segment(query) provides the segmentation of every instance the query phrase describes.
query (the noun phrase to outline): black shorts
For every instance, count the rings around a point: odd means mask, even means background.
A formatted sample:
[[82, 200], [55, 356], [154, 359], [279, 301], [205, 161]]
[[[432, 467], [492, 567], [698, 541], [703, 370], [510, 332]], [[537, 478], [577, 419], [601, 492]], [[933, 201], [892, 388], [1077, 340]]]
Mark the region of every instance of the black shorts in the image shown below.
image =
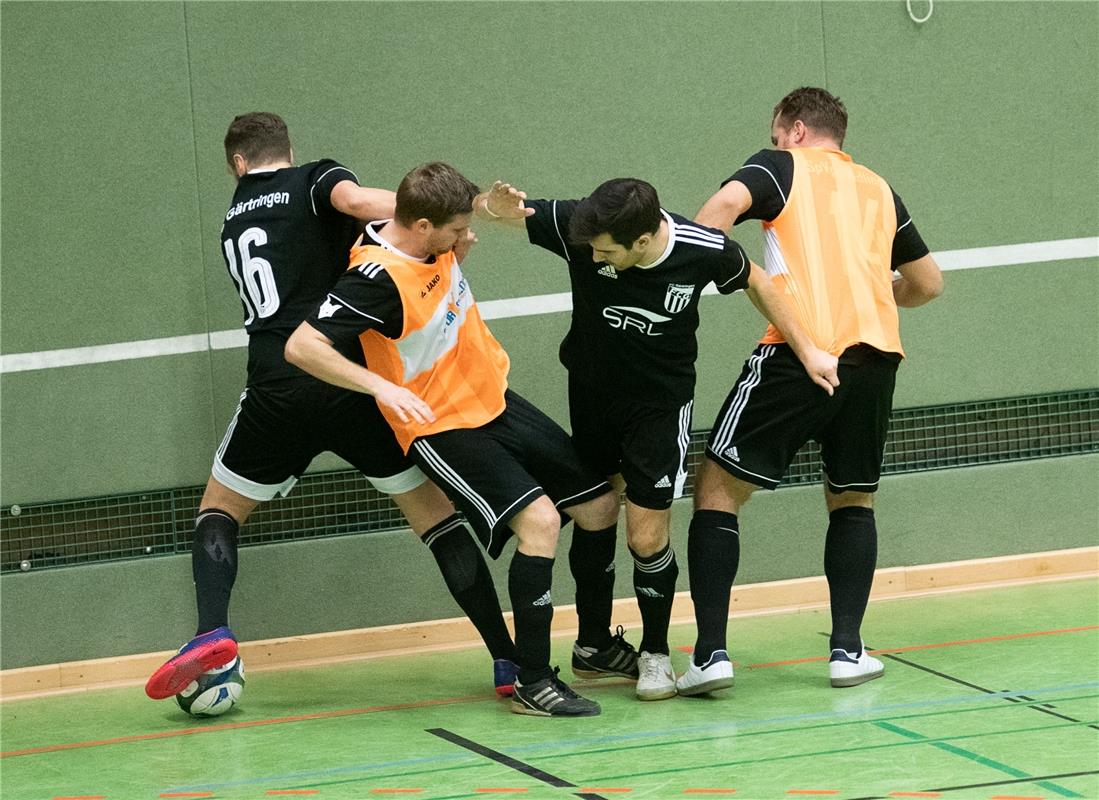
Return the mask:
[[334, 452], [364, 474], [380, 492], [395, 494], [410, 491], [424, 482], [426, 477], [403, 452], [372, 397], [332, 386], [314, 379], [291, 379], [247, 387], [215, 457], [212, 472], [214, 478], [227, 487], [246, 497], [259, 501], [266, 501], [289, 492], [315, 456], [324, 451]]
[[868, 346], [859, 344], [842, 353], [838, 371], [840, 383], [832, 397], [811, 381], [788, 344], [757, 346], [721, 409], [707, 443], [707, 456], [737, 478], [767, 489], [775, 489], [798, 450], [812, 438], [820, 443], [822, 462], [830, 491], [837, 494], [847, 490], [873, 492], [877, 490], [890, 415], [898, 361]]
[[450, 430], [415, 439], [410, 452], [416, 463], [448, 496], [467, 518], [490, 556], [497, 559], [512, 532], [508, 523], [517, 513], [543, 495], [548, 495], [558, 509], [563, 510], [595, 498], [611, 489], [605, 479], [582, 464], [567, 434], [551, 419], [517, 394], [507, 390], [505, 410], [492, 421], [478, 428]]
[[636, 505], [651, 509], [668, 509], [673, 500], [682, 496], [687, 475], [686, 466], [693, 406], [693, 399], [678, 407], [663, 407], [641, 404], [634, 398], [612, 393], [569, 377], [569, 405], [573, 442], [582, 459], [600, 475], [609, 476], [621, 473], [626, 484], [626, 496]]

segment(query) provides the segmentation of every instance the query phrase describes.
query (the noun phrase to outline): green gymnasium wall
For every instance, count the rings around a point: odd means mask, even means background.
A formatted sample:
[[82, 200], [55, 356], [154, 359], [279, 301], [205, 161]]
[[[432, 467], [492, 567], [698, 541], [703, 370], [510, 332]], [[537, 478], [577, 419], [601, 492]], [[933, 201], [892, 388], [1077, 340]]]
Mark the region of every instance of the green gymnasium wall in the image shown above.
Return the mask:
[[[410, 167], [427, 160], [448, 159], [482, 185], [503, 177], [539, 196], [580, 196], [606, 178], [632, 174], [654, 182], [665, 206], [690, 216], [747, 155], [768, 144], [769, 109], [788, 89], [822, 84], [843, 98], [852, 114], [846, 150], [890, 178], [934, 251], [1096, 236], [1099, 224], [1099, 3], [941, 2], [923, 26], [912, 23], [901, 0], [883, 2], [4, 3], [0, 15], [0, 226], [0, 352], [6, 355], [182, 336], [239, 328], [241, 310], [219, 254], [218, 231], [232, 189], [220, 146], [225, 127], [237, 112], [268, 109], [288, 119], [298, 161], [333, 156], [355, 169], [364, 183], [393, 187]], [[0, 375], [0, 506], [202, 483], [241, 388], [245, 352], [233, 349], [19, 372]], [[948, 272], [945, 296], [902, 317], [909, 359], [899, 375], [898, 408], [1099, 386], [1099, 272], [1096, 258]], [[190, 583], [184, 559], [164, 559], [3, 577], [3, 667], [165, 648], [188, 632]], [[297, 590], [293, 576], [306, 553], [363, 567], [400, 558], [388, 534], [254, 549], [234, 613], [249, 638], [452, 614], [429, 566], [412, 570], [424, 589], [387, 617], [365, 594], [361, 610], [316, 615], [305, 600], [266, 620], [261, 609]], [[1098, 518], [1095, 459], [1063, 459], [1074, 503], [1036, 502], [1058, 520], [1038, 542], [1005, 543], [990, 492], [965, 489], [1003, 472], [1019, 479], [1019, 494], [1045, 494], [1058, 469], [1022, 465], [892, 479], [900, 495], [924, 480], [937, 487], [933, 504], [967, 513], [973, 557], [1096, 543]], [[707, 427], [762, 326], [746, 298], [704, 298], [696, 427]], [[564, 266], [511, 232], [485, 227], [467, 269], [481, 301], [567, 290]], [[496, 321], [490, 325], [513, 357], [512, 385], [565, 423], [564, 375], [555, 351], [568, 319], [561, 314]], [[749, 579], [814, 574], [817, 564], [791, 564], [776, 546]], [[73, 609], [93, 606], [99, 593], [113, 595], [98, 617], [125, 626], [107, 636]], [[819, 503], [792, 489], [765, 501], [796, 516]], [[169, 595], [171, 628], [144, 611], [136, 624], [125, 611]], [[761, 258], [758, 233], [737, 230], [754, 258]], [[912, 547], [896, 563], [944, 559]], [[945, 544], [966, 531], [938, 531]]]

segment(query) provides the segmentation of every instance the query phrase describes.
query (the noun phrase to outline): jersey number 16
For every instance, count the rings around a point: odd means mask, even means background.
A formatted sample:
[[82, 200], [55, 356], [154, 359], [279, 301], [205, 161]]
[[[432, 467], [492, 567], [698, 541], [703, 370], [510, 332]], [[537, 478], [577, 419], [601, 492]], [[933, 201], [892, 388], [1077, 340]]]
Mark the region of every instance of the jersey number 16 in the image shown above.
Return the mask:
[[[232, 239], [227, 239], [222, 243], [229, 271], [236, 285], [246, 311], [245, 325], [252, 323], [257, 316], [262, 319], [272, 316], [279, 308], [280, 301], [271, 263], [264, 258], [251, 254], [251, 246], [263, 246], [268, 240], [266, 232], [259, 227], [252, 227], [247, 229], [239, 236], [235, 245]], [[240, 254], [239, 269], [237, 255], [238, 249]]]

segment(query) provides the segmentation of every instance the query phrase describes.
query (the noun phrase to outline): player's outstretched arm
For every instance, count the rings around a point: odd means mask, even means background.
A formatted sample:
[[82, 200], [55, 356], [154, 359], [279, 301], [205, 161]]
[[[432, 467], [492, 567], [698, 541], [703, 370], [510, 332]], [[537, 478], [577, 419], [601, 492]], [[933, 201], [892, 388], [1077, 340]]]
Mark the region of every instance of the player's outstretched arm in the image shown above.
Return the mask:
[[943, 292], [943, 278], [941, 270], [931, 255], [927, 254], [921, 258], [901, 265], [897, 269], [899, 276], [893, 281], [893, 294], [897, 305], [903, 307], [918, 307], [938, 297]]
[[694, 221], [702, 225], [726, 231], [730, 230], [736, 220], [752, 206], [752, 197], [746, 185], [739, 181], [731, 181], [710, 197], [696, 215]]
[[342, 388], [360, 392], [374, 396], [379, 406], [394, 411], [403, 422], [411, 420], [421, 424], [435, 419], [432, 409], [420, 398], [412, 392], [387, 380], [345, 357], [334, 348], [331, 340], [307, 322], [302, 322], [286, 343], [284, 354], [287, 361], [319, 379]]
[[535, 213], [534, 209], [526, 207], [523, 201], [527, 194], [506, 183], [497, 180], [489, 190], [478, 195], [474, 201], [474, 213], [478, 218], [506, 224], [516, 227], [525, 227], [525, 219]]
[[838, 373], [838, 358], [817, 346], [799, 321], [789, 303], [764, 270], [752, 262], [749, 283], [746, 293], [757, 308], [781, 333], [801, 362], [811, 380], [831, 395], [839, 384]]
[[389, 190], [360, 186], [348, 179], [337, 184], [332, 190], [329, 201], [336, 210], [365, 222], [393, 218], [395, 211], [395, 193]]

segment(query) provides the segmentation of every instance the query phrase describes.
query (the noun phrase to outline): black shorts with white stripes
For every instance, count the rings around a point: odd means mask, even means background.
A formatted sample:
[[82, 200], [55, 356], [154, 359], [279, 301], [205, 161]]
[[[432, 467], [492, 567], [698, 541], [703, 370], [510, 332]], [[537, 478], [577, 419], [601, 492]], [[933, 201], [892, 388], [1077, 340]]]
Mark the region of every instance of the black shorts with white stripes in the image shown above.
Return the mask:
[[409, 491], [426, 481], [421, 472], [403, 452], [372, 397], [333, 386], [307, 376], [249, 385], [242, 394], [239, 405], [215, 456], [212, 474], [222, 484], [245, 496], [262, 502], [288, 493], [313, 459], [321, 452], [329, 451], [338, 455], [371, 479], [377, 489], [392, 495]]
[[673, 500], [682, 496], [687, 475], [686, 461], [694, 401], [671, 407], [639, 403], [635, 397], [604, 390], [569, 376], [569, 405], [574, 444], [582, 459], [600, 475], [609, 476], [621, 473], [626, 484], [626, 496], [636, 505], [651, 509], [668, 509]]
[[788, 344], [761, 344], [754, 350], [719, 413], [707, 443], [707, 456], [737, 478], [767, 489], [775, 489], [799, 449], [812, 438], [820, 443], [822, 464], [831, 492], [855, 491], [874, 492], [878, 487], [899, 357], [880, 352], [866, 345], [856, 345], [841, 354], [838, 372], [840, 383], [832, 397], [811, 381]]
[[513, 391], [507, 390], [505, 410], [492, 421], [478, 428], [450, 430], [415, 439], [409, 453], [418, 465], [447, 495], [468, 519], [489, 555], [497, 559], [512, 533], [508, 523], [519, 512], [543, 495], [548, 495], [560, 512], [597, 497], [611, 489], [607, 481], [582, 463], [567, 434], [554, 421]]

